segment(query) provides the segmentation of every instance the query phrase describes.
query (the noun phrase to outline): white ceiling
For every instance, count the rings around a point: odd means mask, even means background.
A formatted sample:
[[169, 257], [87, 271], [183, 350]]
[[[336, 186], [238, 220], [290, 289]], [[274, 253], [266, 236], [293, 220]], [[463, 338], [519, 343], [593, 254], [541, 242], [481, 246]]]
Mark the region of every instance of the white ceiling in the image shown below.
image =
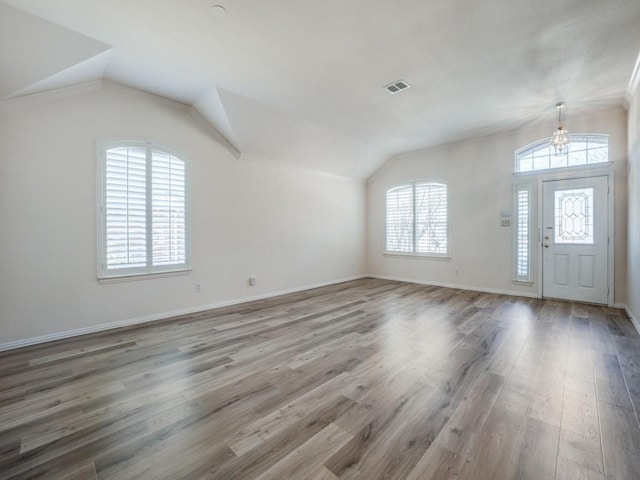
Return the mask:
[[[573, 113], [622, 103], [640, 48], [640, 1], [636, 0], [347, 0], [4, 0], [0, 2], [0, 98], [5, 99], [102, 78], [119, 82], [193, 106], [246, 157], [286, 162], [351, 178], [366, 179], [394, 154], [515, 127], [542, 117], [554, 123], [556, 101], [565, 100], [567, 124]], [[394, 96], [382, 87], [403, 78], [412, 87]], [[219, 18], [210, 11], [213, 4], [225, 5], [228, 14]]]

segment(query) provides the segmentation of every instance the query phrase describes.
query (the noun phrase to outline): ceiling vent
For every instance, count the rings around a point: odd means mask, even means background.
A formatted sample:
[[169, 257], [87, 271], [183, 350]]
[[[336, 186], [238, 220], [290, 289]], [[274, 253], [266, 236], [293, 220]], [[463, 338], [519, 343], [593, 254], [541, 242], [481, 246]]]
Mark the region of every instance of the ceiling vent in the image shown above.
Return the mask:
[[384, 87], [384, 88], [392, 94], [395, 94], [410, 87], [405, 81], [401, 80], [400, 80], [396, 82], [395, 82]]

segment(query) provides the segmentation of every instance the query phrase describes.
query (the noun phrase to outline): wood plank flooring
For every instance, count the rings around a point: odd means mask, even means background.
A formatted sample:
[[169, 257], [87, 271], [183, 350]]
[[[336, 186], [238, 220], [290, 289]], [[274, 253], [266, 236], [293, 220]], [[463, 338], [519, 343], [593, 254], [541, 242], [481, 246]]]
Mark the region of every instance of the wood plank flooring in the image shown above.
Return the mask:
[[353, 480], [497, 480], [506, 479], [619, 480], [640, 479], [640, 339], [623, 311], [569, 302], [520, 298], [372, 279], [356, 281], [149, 324], [0, 353], [0, 479], [72, 479]]

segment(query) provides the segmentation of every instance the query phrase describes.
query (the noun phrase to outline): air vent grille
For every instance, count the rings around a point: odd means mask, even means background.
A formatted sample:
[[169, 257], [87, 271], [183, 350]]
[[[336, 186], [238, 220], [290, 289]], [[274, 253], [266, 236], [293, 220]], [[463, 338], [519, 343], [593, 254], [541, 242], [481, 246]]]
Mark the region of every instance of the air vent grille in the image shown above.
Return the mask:
[[395, 94], [410, 87], [405, 81], [401, 80], [400, 80], [396, 82], [395, 82], [384, 87], [384, 88], [392, 94]]

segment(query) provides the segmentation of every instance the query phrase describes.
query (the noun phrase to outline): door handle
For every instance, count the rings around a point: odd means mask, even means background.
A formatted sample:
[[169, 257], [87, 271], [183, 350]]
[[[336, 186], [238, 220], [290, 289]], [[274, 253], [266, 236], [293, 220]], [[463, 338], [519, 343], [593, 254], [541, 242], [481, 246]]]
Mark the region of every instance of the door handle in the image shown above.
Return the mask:
[[546, 248], [549, 248], [550, 245], [548, 244], [544, 244], [545, 249]]

